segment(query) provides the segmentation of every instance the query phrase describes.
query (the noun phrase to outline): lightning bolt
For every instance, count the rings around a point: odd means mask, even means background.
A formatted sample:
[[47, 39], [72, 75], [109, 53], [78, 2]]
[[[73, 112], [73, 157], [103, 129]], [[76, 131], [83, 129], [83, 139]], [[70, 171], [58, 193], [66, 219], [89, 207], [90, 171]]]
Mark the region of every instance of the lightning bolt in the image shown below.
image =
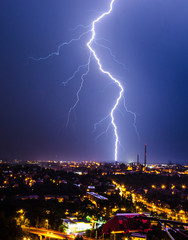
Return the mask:
[[[46, 60], [51, 57], [60, 55], [61, 48], [65, 47], [64, 46], [72, 44], [73, 42], [81, 40], [84, 36], [90, 33], [91, 35], [86, 45], [89, 50], [89, 56], [88, 61], [84, 64], [79, 66], [75, 71], [72, 76], [62, 83], [65, 87], [71, 80], [75, 78], [78, 73], [83, 69], [85, 70], [80, 77], [81, 81], [80, 86], [76, 94], [76, 99], [69, 111], [67, 119], [66, 126], [68, 126], [70, 118], [71, 113], [76, 107], [80, 99], [80, 93], [82, 89], [84, 82], [85, 78], [88, 74], [90, 70], [90, 63], [93, 58], [96, 62], [100, 71], [110, 79], [111, 83], [115, 84], [119, 89], [119, 94], [116, 99], [114, 104], [109, 114], [93, 126], [96, 131], [97, 126], [102, 123], [108, 119], [110, 119], [110, 122], [107, 127], [106, 131], [102, 132], [97, 138], [98, 138], [108, 131], [111, 125], [113, 128], [115, 138], [114, 147], [114, 158], [116, 163], [118, 160], [118, 147], [120, 143], [117, 126], [115, 120], [115, 113], [121, 100], [124, 99], [125, 104], [125, 100], [123, 95], [124, 89], [120, 81], [114, 77], [111, 73], [103, 68], [101, 61], [93, 47], [93, 43], [107, 50], [110, 54], [114, 61], [121, 65], [125, 68], [123, 64], [116, 59], [115, 55], [113, 55], [111, 49], [98, 42], [98, 39], [95, 38], [96, 34], [96, 26], [104, 17], [108, 15], [112, 12], [114, 3], [117, 0], [110, 0], [110, 5], [108, 11], [104, 12], [89, 25], [78, 25], [76, 28], [72, 29], [74, 31], [80, 28], [88, 30], [79, 35], [79, 37], [71, 39], [71, 40], [63, 43], [58, 46], [57, 50], [44, 57], [37, 58], [31, 57], [28, 59], [35, 61]], [[136, 126], [136, 114], [133, 112], [128, 110], [124, 103], [125, 110], [133, 115], [134, 119], [134, 123], [133, 124], [135, 128], [137, 135], [138, 133]]]
[[61, 48], [62, 48], [67, 45], [69, 45], [74, 42], [77, 41], [78, 41], [84, 36], [91, 31], [89, 30], [87, 31], [82, 33], [78, 38], [74, 38], [69, 41], [65, 42], [64, 42], [58, 46], [57, 50], [47, 55], [48, 56], [38, 58], [30, 57], [29, 60], [37, 61], [46, 60], [50, 58], [51, 57], [55, 56], [59, 56], [60, 54], [60, 52]]
[[116, 126], [114, 114], [116, 109], [119, 104], [120, 100], [122, 99], [124, 90], [122, 85], [121, 85], [120, 81], [113, 77], [111, 73], [103, 69], [101, 62], [95, 51], [92, 47], [92, 43], [94, 42], [96, 34], [95, 29], [96, 24], [103, 18], [111, 13], [113, 9], [113, 5], [115, 1], [116, 0], [111, 0], [109, 10], [101, 15], [95, 20], [93, 21], [91, 30], [92, 34], [91, 39], [87, 42], [87, 46], [94, 57], [96, 61], [101, 72], [109, 77], [119, 88], [120, 89], [118, 98], [117, 98], [113, 107], [110, 113], [111, 119], [111, 123], [113, 127], [114, 131], [115, 139], [115, 143], [114, 148], [115, 146], [114, 154], [115, 162], [117, 162], [118, 158], [118, 150], [119, 138], [117, 128], [117, 124]]
[[[112, 52], [112, 50], [108, 47], [98, 42], [98, 38], [96, 41], [95, 39], [95, 44], [102, 48], [107, 50], [114, 61], [115, 62], [119, 65], [121, 65], [122, 66], [124, 70], [128, 70], [127, 69], [124, 64], [125, 63], [120, 62]], [[105, 41], [107, 40], [105, 39], [104, 39]]]
[[[82, 89], [84, 83], [84, 79], [86, 79], [83, 77], [87, 76], [88, 72], [89, 74], [90, 67], [89, 69], [91, 60], [91, 55], [90, 53], [89, 59], [87, 65], [83, 65], [83, 66], [87, 66], [87, 70], [81, 75], [81, 83], [76, 95], [76, 99], [77, 98], [74, 104], [70, 109], [68, 113], [67, 124], [66, 122], [66, 127], [68, 126], [71, 112], [74, 110], [77, 105], [79, 101], [80, 100], [79, 95]], [[78, 72], [79, 67], [77, 70]]]

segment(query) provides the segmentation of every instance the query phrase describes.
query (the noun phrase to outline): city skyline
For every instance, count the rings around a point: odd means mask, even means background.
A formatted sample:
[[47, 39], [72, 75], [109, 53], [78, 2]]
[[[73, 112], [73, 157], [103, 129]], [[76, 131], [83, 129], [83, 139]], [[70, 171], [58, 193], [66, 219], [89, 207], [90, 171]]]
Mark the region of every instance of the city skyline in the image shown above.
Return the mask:
[[[112, 129], [96, 140], [97, 136], [107, 129], [109, 122], [102, 123], [94, 133], [94, 124], [107, 116], [118, 94], [113, 84], [109, 85], [109, 80], [100, 73], [95, 62], [91, 61], [90, 72], [84, 81], [84, 87], [80, 95], [80, 101], [75, 110], [70, 116], [70, 124], [66, 127], [67, 116], [70, 108], [75, 102], [76, 93], [79, 88], [83, 72], [76, 74], [75, 78], [65, 87], [62, 83], [69, 79], [80, 64], [85, 64], [89, 53], [86, 45], [91, 35], [86, 35], [82, 39], [62, 48], [58, 55], [39, 61], [32, 61], [29, 57], [38, 58], [48, 56], [51, 52], [56, 51], [59, 45], [79, 36], [84, 31], [83, 26], [87, 26], [103, 12], [109, 8], [110, 1], [106, 0], [92, 2], [71, 0], [62, 2], [58, 0], [54, 3], [50, 1], [26, 3], [22, 1], [13, 1], [9, 4], [5, 1], [0, 2], [2, 29], [1, 62], [1, 79], [0, 98], [1, 118], [0, 157], [4, 158], [70, 160], [83, 160], [114, 161], [114, 138]], [[144, 144], [147, 144], [148, 153], [147, 158], [148, 163], [172, 162], [185, 164], [187, 160], [188, 133], [186, 124], [188, 119], [187, 103], [188, 99], [186, 91], [188, 87], [187, 76], [188, 31], [186, 22], [188, 17], [185, 10], [188, 5], [186, 1], [179, 2], [139, 1], [127, 1], [119, 0], [115, 2], [113, 12], [96, 27], [98, 43], [94, 46], [101, 59], [103, 66], [119, 79], [125, 90], [126, 107], [137, 115], [137, 127], [140, 137], [139, 139], [134, 127], [134, 116], [125, 110], [122, 101], [115, 114], [121, 145], [119, 149], [119, 162], [136, 162], [138, 152], [140, 155], [140, 162], [144, 162]], [[80, 24], [84, 25], [75, 29]]]

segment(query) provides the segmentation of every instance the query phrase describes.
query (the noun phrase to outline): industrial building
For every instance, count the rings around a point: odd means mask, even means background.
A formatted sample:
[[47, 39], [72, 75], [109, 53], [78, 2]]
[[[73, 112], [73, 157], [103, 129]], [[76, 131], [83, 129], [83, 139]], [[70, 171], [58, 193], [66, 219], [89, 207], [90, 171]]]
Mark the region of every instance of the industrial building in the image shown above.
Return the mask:
[[151, 228], [150, 220], [148, 219], [146, 219], [142, 218], [147, 216], [143, 214], [133, 213], [118, 213], [105, 224], [103, 226], [103, 232], [104, 234], [117, 233], [127, 233], [136, 232], [147, 233]]

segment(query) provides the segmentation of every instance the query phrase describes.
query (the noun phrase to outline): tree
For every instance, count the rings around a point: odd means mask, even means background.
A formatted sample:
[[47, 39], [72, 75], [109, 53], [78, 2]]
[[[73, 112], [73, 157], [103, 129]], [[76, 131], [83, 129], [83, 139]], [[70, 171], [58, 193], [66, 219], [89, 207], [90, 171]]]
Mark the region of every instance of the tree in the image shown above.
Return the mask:
[[22, 232], [21, 227], [17, 226], [16, 222], [13, 217], [5, 217], [5, 216], [1, 211], [0, 216], [0, 240], [13, 240], [20, 239], [22, 235]]

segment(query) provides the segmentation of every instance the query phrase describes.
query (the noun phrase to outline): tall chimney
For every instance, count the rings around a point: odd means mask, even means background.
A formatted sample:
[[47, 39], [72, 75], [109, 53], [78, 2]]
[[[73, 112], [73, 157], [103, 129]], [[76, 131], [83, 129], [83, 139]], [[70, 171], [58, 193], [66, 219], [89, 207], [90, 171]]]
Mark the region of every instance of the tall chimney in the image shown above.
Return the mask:
[[137, 165], [139, 165], [139, 154], [137, 154]]
[[147, 154], [146, 149], [147, 145], [145, 143], [145, 149], [144, 162], [144, 166], [146, 166], [146, 158]]

